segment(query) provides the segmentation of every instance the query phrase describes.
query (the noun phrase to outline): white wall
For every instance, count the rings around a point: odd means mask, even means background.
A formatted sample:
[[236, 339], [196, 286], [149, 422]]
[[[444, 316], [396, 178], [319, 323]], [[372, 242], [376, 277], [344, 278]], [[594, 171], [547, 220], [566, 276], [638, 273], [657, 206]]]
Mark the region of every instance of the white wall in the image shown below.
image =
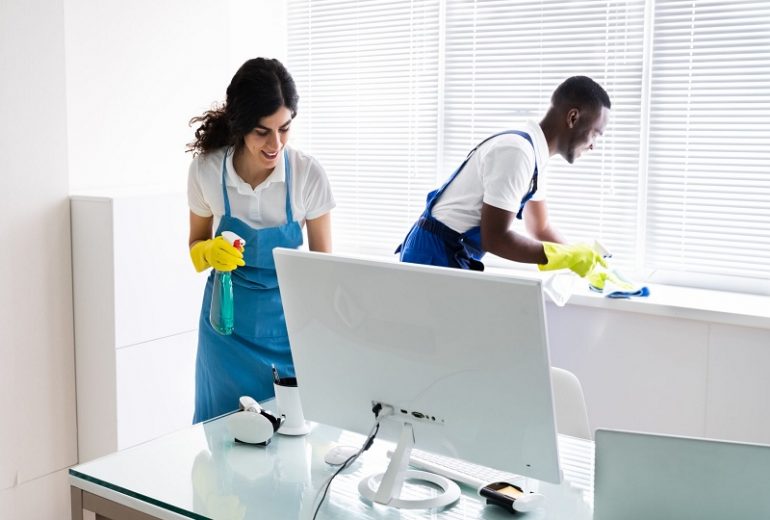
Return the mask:
[[[225, 88], [238, 65], [252, 56], [286, 57], [285, 3], [266, 0], [231, 0], [224, 2], [193, 0], [148, 1], [12, 0], [0, 2], [0, 146], [4, 161], [0, 182], [0, 236], [3, 246], [0, 271], [4, 274], [0, 299], [0, 518], [28, 519], [69, 517], [66, 468], [77, 462], [69, 203], [69, 193], [148, 186], [165, 190], [184, 191], [190, 156], [183, 151], [192, 134], [187, 121], [224, 97]], [[181, 243], [185, 243], [187, 230], [180, 228]]]
[[36, 0], [0, 2], [0, 112], [3, 122], [0, 126], [0, 152], [4, 159], [0, 182], [0, 238], [2, 242], [0, 296], [0, 465], [0, 519], [63, 518], [69, 501], [66, 487], [62, 485], [67, 467], [76, 462], [75, 403], [71, 276], [67, 160], [63, 0]]
[[258, 56], [284, 58], [286, 53], [285, 2], [264, 0], [231, 0], [224, 2], [201, 0], [171, 0], [159, 2], [151, 0], [117, 1], [65, 0], [66, 39], [66, 70], [70, 185], [72, 193], [119, 187], [154, 186], [167, 191], [185, 190], [190, 154], [184, 153], [186, 143], [192, 141], [193, 131], [187, 124], [191, 118], [210, 108], [213, 103], [224, 101], [226, 87], [235, 71], [246, 59]]

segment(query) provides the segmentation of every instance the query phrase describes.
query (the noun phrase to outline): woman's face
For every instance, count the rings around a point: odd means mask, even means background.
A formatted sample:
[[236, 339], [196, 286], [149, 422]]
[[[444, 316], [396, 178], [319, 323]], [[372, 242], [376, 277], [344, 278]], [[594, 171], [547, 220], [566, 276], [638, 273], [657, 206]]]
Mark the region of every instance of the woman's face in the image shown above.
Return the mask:
[[257, 126], [244, 137], [244, 146], [249, 153], [264, 169], [273, 169], [277, 164], [281, 153], [288, 139], [292, 118], [291, 111], [282, 105], [274, 114], [262, 118]]

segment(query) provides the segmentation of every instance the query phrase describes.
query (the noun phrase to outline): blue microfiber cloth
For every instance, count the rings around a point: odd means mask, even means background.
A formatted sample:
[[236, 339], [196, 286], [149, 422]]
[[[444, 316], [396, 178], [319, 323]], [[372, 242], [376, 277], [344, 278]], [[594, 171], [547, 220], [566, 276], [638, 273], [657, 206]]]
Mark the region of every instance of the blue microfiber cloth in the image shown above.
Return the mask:
[[609, 298], [619, 299], [635, 297], [645, 297], [649, 296], [650, 292], [648, 287], [643, 285], [633, 283], [624, 276], [616, 269], [611, 268], [607, 269], [601, 268], [588, 276], [589, 283], [589, 287], [592, 291], [604, 294]]

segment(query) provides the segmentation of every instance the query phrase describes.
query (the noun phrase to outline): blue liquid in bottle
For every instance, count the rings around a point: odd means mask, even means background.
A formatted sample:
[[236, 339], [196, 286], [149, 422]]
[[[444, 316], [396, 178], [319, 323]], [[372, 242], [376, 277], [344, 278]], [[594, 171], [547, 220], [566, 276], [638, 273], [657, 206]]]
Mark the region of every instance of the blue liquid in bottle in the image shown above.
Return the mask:
[[229, 335], [233, 332], [234, 324], [233, 290], [231, 272], [215, 271], [209, 320], [213, 328], [220, 334], [225, 335]]

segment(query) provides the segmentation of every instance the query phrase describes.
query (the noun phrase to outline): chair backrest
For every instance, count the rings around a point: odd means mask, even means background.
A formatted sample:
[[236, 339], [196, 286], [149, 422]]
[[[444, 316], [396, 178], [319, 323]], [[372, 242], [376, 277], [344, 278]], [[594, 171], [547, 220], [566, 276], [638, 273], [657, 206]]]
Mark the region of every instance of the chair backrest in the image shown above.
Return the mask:
[[581, 385], [578, 379], [572, 372], [559, 368], [551, 367], [552, 386], [557, 428], [558, 433], [586, 439], [592, 439], [592, 433], [590, 428], [584, 396]]

